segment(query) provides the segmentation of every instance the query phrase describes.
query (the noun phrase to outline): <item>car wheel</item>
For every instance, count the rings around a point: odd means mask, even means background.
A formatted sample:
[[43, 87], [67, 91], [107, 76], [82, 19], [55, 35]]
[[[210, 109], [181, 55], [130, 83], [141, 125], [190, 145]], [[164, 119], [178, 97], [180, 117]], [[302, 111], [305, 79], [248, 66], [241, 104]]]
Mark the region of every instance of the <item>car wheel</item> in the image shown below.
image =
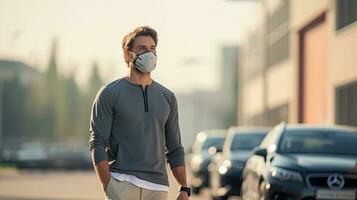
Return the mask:
[[220, 200], [228, 200], [229, 197], [227, 196], [224, 196], [220, 197]]
[[228, 200], [228, 197], [224, 196], [223, 197], [219, 197], [211, 196], [211, 199], [214, 200]]

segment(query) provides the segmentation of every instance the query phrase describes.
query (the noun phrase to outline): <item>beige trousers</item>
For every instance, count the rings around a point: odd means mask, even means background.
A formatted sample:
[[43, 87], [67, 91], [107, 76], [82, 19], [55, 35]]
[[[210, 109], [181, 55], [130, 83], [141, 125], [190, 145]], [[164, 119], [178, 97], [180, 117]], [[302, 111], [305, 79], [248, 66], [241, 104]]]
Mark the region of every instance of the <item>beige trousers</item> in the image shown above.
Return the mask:
[[128, 182], [123, 181], [119, 181], [113, 178], [111, 178], [109, 183], [105, 192], [106, 194], [106, 200], [167, 200], [168, 192], [160, 191], [155, 191], [142, 188], [136, 186]]

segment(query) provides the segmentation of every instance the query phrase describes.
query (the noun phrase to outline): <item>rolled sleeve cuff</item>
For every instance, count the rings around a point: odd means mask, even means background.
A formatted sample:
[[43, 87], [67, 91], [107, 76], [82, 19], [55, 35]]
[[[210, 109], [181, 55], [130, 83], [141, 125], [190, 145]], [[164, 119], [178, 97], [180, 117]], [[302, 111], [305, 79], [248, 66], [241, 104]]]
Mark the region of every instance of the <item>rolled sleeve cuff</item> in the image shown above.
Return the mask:
[[99, 145], [97, 145], [91, 150], [91, 154], [92, 158], [94, 164], [98, 164], [98, 163], [103, 161], [108, 160], [106, 151], [104, 147]]
[[183, 149], [179, 149], [181, 150], [178, 150], [169, 156], [168, 161], [170, 168], [172, 169], [179, 166], [184, 166], [185, 164], [185, 154]]

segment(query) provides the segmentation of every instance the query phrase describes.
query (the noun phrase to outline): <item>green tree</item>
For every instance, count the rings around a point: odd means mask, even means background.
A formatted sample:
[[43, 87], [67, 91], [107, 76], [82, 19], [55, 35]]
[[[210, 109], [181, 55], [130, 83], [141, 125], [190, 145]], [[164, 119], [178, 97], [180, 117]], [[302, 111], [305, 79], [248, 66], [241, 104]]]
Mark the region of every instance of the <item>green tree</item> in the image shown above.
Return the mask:
[[57, 68], [58, 68], [57, 63], [57, 39], [54, 39], [52, 43], [49, 62], [47, 70], [45, 74], [44, 85], [44, 91], [46, 95], [45, 104], [45, 111], [43, 121], [43, 125], [49, 139], [53, 139], [55, 137], [56, 133], [56, 111], [59, 111], [56, 109], [57, 103], [57, 99], [59, 84], [59, 78]]
[[27, 92], [24, 87], [20, 83], [18, 73], [13, 79], [3, 82], [4, 86], [3, 105], [4, 105], [3, 110], [3, 124], [4, 138], [11, 138], [15, 139], [22, 138], [26, 132], [26, 120], [25, 116], [26, 110], [26, 100]]
[[80, 98], [82, 94], [79, 89], [77, 83], [76, 85], [73, 72], [70, 76], [65, 79], [64, 83], [67, 106], [66, 129], [65, 128], [66, 136], [69, 136], [78, 137], [82, 134], [80, 134], [81, 130], [78, 129], [78, 125], [81, 121], [80, 116]]
[[82, 126], [81, 126], [84, 131], [85, 135], [84, 134], [85, 137], [83, 138], [85, 142], [88, 142], [88, 138], [89, 134], [88, 131], [89, 127], [89, 123], [91, 111], [92, 104], [96, 95], [98, 91], [102, 85], [103, 84], [98, 71], [99, 67], [99, 65], [95, 61], [92, 65], [92, 71], [89, 79], [88, 86], [86, 92], [82, 95], [81, 100], [81, 112]]

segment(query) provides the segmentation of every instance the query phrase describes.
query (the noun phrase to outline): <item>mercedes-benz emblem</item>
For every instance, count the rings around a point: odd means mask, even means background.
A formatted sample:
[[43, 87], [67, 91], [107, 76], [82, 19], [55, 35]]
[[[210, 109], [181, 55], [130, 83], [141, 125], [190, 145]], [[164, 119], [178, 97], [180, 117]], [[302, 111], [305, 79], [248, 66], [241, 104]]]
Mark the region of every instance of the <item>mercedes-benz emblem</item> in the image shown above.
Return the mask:
[[332, 174], [328, 177], [327, 182], [327, 183], [330, 189], [340, 189], [344, 186], [345, 182], [345, 178], [340, 174]]

